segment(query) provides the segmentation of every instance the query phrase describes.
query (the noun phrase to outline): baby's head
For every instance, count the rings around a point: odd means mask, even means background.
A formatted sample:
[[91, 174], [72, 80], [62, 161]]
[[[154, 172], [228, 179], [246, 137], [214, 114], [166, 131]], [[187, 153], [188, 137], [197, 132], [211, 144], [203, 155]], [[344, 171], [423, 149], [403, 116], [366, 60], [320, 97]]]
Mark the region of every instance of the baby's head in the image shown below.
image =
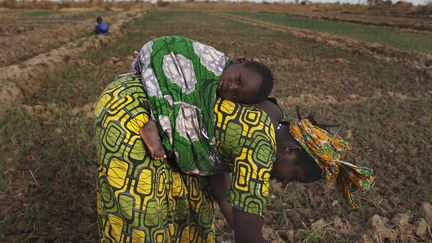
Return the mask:
[[101, 23], [102, 21], [102, 17], [100, 16], [98, 16], [96, 20], [97, 23]]
[[233, 64], [227, 67], [223, 72], [217, 89], [217, 94], [221, 97], [236, 102], [251, 104], [257, 104], [267, 99], [272, 90], [274, 81], [272, 73], [268, 67], [261, 63], [254, 61], [248, 61], [244, 59], [236, 59]]

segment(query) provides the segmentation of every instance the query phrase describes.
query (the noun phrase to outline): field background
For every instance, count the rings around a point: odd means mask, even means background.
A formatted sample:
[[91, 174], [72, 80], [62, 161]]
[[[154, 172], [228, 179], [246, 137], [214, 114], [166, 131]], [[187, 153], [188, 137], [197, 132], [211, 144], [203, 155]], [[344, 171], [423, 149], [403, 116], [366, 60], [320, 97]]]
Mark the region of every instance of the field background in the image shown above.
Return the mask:
[[[273, 70], [277, 82], [271, 95], [278, 99], [288, 117], [295, 118], [295, 106], [300, 107], [303, 114], [314, 114], [319, 122], [341, 125], [333, 130], [352, 143], [353, 149], [348, 161], [374, 168], [377, 178], [375, 187], [368, 193], [356, 194], [360, 208], [351, 212], [339, 201], [335, 189], [318, 182], [311, 184], [292, 183], [284, 187], [273, 181], [272, 200], [265, 221], [264, 235], [270, 242], [432, 242], [432, 170], [430, 166], [432, 155], [432, 15], [431, 6], [415, 7], [408, 4], [365, 6], [335, 5], [254, 4], [202, 3], [145, 5], [35, 4], [19, 4], [6, 1], [0, 9], [0, 155], [0, 242], [57, 241], [97, 241], [97, 231], [95, 205], [96, 159], [92, 114], [94, 104], [104, 87], [117, 75], [129, 72], [133, 51], [138, 50], [149, 40], [162, 35], [183, 35], [215, 47], [233, 57], [253, 58], [266, 64]], [[219, 213], [215, 220], [218, 242], [233, 242], [233, 233]], [[104, 36], [92, 36], [95, 19], [100, 14], [111, 24], [111, 34]]]

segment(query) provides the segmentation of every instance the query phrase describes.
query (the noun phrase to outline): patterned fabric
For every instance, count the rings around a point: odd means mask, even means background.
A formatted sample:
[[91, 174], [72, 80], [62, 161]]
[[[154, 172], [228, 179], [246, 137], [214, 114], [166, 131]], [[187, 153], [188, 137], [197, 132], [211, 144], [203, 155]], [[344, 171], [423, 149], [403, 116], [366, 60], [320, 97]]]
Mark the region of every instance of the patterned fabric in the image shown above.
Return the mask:
[[215, 149], [214, 130], [214, 117], [213, 108], [216, 98], [216, 89], [222, 72], [227, 64], [228, 58], [222, 53], [210, 46], [179, 36], [165, 36], [147, 42], [140, 51], [138, 55], [139, 62], [133, 61], [133, 72], [140, 70], [144, 86], [150, 102], [153, 117], [163, 132], [162, 142], [167, 153], [174, 153], [180, 168], [185, 173], [202, 175], [215, 174], [224, 170]]
[[349, 144], [338, 136], [331, 133], [314, 125], [307, 119], [304, 119], [293, 124], [290, 124], [290, 131], [292, 135], [296, 140], [307, 152], [315, 161], [320, 168], [322, 169], [324, 178], [327, 183], [331, 183], [336, 179], [337, 186], [341, 194], [354, 209], [358, 207], [354, 202], [350, 193], [357, 190], [368, 191], [374, 183], [374, 177], [372, 177], [373, 170], [365, 167], [359, 167], [343, 161], [342, 160], [351, 148]]
[[[213, 224], [214, 204], [208, 184], [207, 177], [180, 173], [175, 166], [164, 160], [153, 160], [139, 135], [139, 129], [148, 121], [150, 114], [148, 99], [138, 76], [124, 76], [109, 84], [100, 96], [95, 109], [95, 129], [98, 157], [97, 204], [98, 224], [102, 242], [215, 242]], [[221, 151], [222, 157], [232, 172], [231, 188], [228, 197], [229, 202], [235, 207], [249, 213], [263, 215], [267, 204], [270, 171], [275, 157], [275, 140], [274, 129], [267, 115], [253, 107], [244, 107], [225, 100], [217, 100], [214, 110], [217, 115], [216, 132], [217, 148]]]
[[218, 150], [224, 162], [228, 164], [229, 170], [231, 173], [231, 183], [228, 200], [233, 206], [245, 212], [262, 216], [264, 215], [268, 203], [270, 171], [276, 158], [276, 145], [275, 130], [269, 116], [261, 110], [253, 106], [248, 106], [242, 105], [226, 100], [218, 99], [215, 106], [216, 118], [216, 139], [218, 146]]
[[214, 213], [213, 203], [205, 177], [187, 175], [175, 172], [172, 166], [161, 160], [153, 160], [150, 155], [139, 135], [139, 130], [148, 120], [150, 115], [146, 95], [143, 89], [140, 79], [131, 77], [122, 77], [109, 85], [99, 98], [95, 112], [95, 130], [97, 142], [98, 160], [97, 205], [98, 223], [102, 242], [214, 242], [214, 232], [212, 226], [212, 221]]

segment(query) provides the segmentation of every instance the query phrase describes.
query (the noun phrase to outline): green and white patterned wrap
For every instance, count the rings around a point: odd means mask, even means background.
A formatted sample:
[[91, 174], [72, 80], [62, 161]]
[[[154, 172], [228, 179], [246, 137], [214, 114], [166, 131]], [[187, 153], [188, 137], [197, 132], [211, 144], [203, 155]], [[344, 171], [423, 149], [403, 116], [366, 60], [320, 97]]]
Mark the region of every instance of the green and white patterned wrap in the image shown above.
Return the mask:
[[162, 142], [167, 154], [173, 153], [181, 170], [186, 173], [204, 175], [214, 174], [225, 170], [215, 149], [214, 128], [214, 116], [213, 107], [215, 103], [217, 86], [224, 68], [232, 62], [223, 53], [210, 46], [179, 36], [164, 36], [148, 42], [143, 46], [138, 55], [143, 84], [149, 99], [153, 118], [159, 126]]

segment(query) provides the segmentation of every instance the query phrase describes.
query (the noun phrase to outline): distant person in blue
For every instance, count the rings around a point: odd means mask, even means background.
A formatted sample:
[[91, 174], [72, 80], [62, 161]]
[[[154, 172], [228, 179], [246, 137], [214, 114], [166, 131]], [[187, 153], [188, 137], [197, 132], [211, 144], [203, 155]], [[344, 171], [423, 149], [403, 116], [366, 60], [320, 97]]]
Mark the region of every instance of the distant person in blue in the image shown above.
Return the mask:
[[109, 26], [108, 23], [102, 20], [102, 17], [98, 16], [96, 20], [97, 22], [95, 26], [94, 34], [107, 34], [109, 30]]

